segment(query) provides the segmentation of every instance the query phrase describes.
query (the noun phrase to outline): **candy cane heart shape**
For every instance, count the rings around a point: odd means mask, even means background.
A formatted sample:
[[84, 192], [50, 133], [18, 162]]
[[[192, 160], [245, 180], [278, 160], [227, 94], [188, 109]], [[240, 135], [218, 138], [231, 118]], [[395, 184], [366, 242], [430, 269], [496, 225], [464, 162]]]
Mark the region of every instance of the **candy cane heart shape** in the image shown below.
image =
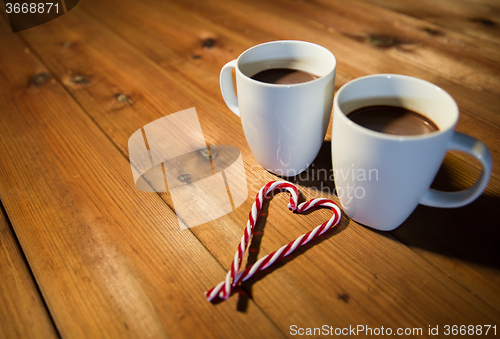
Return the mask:
[[[207, 300], [211, 301], [218, 297], [224, 301], [229, 298], [234, 287], [253, 276], [256, 273], [269, 267], [277, 261], [293, 252], [299, 247], [306, 244], [316, 237], [322, 235], [332, 227], [337, 225], [341, 217], [341, 212], [338, 206], [332, 201], [327, 199], [321, 198], [311, 200], [298, 204], [299, 194], [296, 186], [290, 183], [283, 181], [271, 181], [259, 190], [251, 210], [245, 231], [239, 244], [229, 271], [226, 276], [225, 280], [205, 293]], [[326, 222], [299, 237], [294, 241], [267, 255], [259, 260], [251, 266], [240, 272], [241, 261], [247, 249], [254, 231], [255, 224], [260, 213], [265, 200], [273, 197], [268, 195], [274, 190], [287, 190], [290, 194], [290, 202], [287, 207], [292, 211], [301, 213], [315, 207], [329, 207], [333, 212], [333, 216]]]

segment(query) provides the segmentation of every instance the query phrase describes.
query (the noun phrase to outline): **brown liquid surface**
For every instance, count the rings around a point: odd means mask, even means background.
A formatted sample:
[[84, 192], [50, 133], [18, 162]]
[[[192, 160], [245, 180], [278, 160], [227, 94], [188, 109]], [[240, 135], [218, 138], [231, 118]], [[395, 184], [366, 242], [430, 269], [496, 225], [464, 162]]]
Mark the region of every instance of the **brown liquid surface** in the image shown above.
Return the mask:
[[274, 84], [293, 84], [302, 83], [317, 79], [319, 77], [313, 74], [307, 72], [294, 69], [284, 68], [275, 68], [273, 69], [267, 69], [259, 72], [252, 76], [251, 78], [262, 82]]
[[354, 122], [364, 127], [374, 131], [395, 135], [419, 135], [429, 133], [440, 130], [433, 121], [421, 114], [411, 110], [402, 107], [383, 105], [376, 105], [359, 108], [348, 114], [347, 117]]

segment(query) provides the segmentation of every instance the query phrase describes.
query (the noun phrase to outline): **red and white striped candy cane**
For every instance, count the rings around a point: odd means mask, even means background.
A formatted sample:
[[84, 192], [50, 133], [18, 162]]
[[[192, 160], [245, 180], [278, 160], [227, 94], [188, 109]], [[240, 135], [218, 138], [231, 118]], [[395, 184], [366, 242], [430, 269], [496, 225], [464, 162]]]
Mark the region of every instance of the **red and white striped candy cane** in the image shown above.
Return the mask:
[[[226, 276], [225, 280], [205, 293], [208, 301], [213, 301], [217, 296], [225, 301], [231, 295], [232, 289], [240, 283], [248, 279], [256, 273], [267, 268], [280, 259], [290, 254], [297, 248], [307, 243], [316, 237], [324, 233], [332, 227], [338, 224], [341, 216], [341, 212], [338, 206], [331, 200], [320, 198], [311, 200], [298, 205], [298, 200], [299, 196], [297, 188], [293, 184], [283, 181], [272, 181], [261, 188], [257, 195], [250, 214], [245, 231], [234, 257], [231, 267]], [[318, 206], [331, 208], [334, 213], [330, 220], [320, 225], [286, 245], [262, 258], [251, 266], [239, 273], [242, 259], [249, 244], [256, 222], [266, 198], [269, 199], [268, 194], [276, 189], [286, 189], [290, 194], [290, 202], [288, 205], [288, 209], [301, 213], [311, 208]]]

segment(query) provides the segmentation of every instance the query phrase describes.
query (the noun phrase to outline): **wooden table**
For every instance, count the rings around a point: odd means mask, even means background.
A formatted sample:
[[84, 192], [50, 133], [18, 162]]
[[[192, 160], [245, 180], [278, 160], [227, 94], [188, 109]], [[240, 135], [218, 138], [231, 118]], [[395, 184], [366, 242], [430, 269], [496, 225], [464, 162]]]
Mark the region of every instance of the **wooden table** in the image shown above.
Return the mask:
[[[500, 332], [500, 232], [497, 215], [500, 199], [500, 167], [497, 161], [500, 148], [500, 4], [494, 0], [433, 0], [277, 1], [172, 0], [166, 1], [88, 0], [51, 22], [14, 34], [4, 14], [0, 21], [0, 197], [3, 207], [0, 212], [0, 337], [131, 338], [278, 338], [310, 333], [324, 335], [364, 327], [359, 336], [367, 336], [366, 327], [376, 332], [422, 329], [422, 337], [437, 327], [440, 336], [464, 326], [491, 325], [488, 336], [497, 338]], [[256, 43], [281, 39], [307, 40], [324, 46], [334, 53], [338, 61], [335, 89], [354, 78], [375, 73], [400, 73], [422, 78], [441, 86], [457, 100], [462, 115], [456, 129], [482, 140], [490, 147], [495, 161], [493, 175], [483, 196], [467, 207], [447, 210], [419, 206], [404, 224], [392, 232], [378, 232], [358, 224], [344, 215], [339, 227], [243, 285], [241, 292], [218, 304], [207, 303], [203, 292], [225, 278], [257, 190], [268, 181], [279, 179], [258, 166], [246, 143], [239, 119], [227, 108], [220, 95], [218, 77], [222, 66]], [[148, 193], [137, 190], [132, 179], [127, 142], [132, 133], [156, 119], [195, 106], [208, 145], [233, 145], [241, 150], [250, 194], [241, 206], [219, 219], [181, 231], [168, 193]], [[327, 209], [299, 216], [286, 211], [287, 194], [282, 193], [265, 206], [268, 215], [259, 221], [249, 260], [253, 262], [323, 222], [331, 214]], [[467, 155], [451, 151], [447, 156], [433, 186], [447, 191], [469, 187], [480, 174], [480, 164]], [[333, 182], [312, 177], [313, 169], [330, 169], [330, 128], [323, 147], [305, 179], [290, 178], [308, 198], [315, 192], [332, 199]]]

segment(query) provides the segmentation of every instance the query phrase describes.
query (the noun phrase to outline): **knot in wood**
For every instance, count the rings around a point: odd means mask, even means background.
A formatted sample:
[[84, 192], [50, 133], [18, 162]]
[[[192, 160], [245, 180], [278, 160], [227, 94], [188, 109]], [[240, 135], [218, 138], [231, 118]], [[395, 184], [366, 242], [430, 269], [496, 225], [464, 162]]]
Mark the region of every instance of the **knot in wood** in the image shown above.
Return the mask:
[[373, 45], [379, 47], [389, 47], [393, 46], [397, 44], [397, 42], [395, 38], [390, 36], [372, 35], [373, 36], [369, 36], [368, 41]]
[[119, 94], [116, 94], [115, 99], [119, 102], [123, 103], [130, 106], [130, 105], [134, 104], [133, 103], [129, 96], [125, 94], [121, 93], [117, 93]]
[[209, 48], [209, 49], [214, 47], [216, 42], [217, 41], [213, 38], [207, 38], [203, 40], [203, 47], [205, 48]]
[[89, 83], [89, 81], [86, 75], [76, 75], [71, 78], [71, 82], [75, 84], [79, 84], [84, 85]]
[[185, 184], [189, 184], [192, 183], [192, 177], [189, 173], [185, 173], [178, 176], [177, 180]]
[[206, 148], [199, 151], [199, 152], [204, 159], [208, 161], [210, 161], [210, 159], [214, 160], [216, 158], [217, 154], [215, 151], [208, 148]]
[[34, 86], [38, 87], [44, 84], [50, 77], [50, 76], [48, 73], [44, 72], [42, 72], [31, 77], [30, 81], [30, 85], [34, 85]]

